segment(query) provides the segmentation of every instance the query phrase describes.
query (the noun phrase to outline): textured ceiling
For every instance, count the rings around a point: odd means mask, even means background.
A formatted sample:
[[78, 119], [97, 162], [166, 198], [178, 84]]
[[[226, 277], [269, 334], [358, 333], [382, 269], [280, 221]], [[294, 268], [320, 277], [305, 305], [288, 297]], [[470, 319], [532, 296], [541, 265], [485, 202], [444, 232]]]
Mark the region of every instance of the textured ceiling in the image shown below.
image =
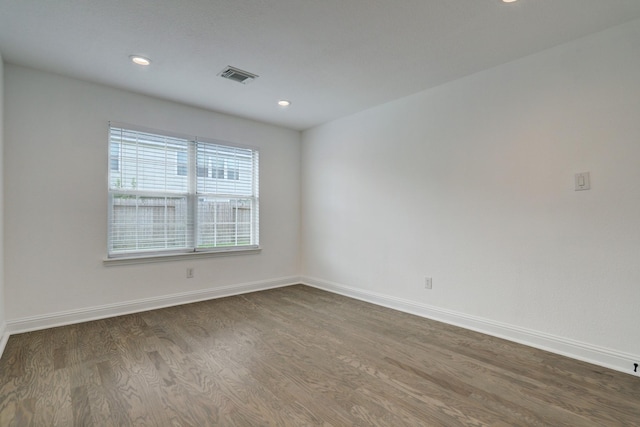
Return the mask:
[[[0, 0], [0, 52], [6, 62], [33, 67], [184, 103], [298, 129], [304, 129], [465, 76], [640, 17], [640, 0], [522, 0], [509, 4], [496, 0], [83, 0]], [[244, 85], [222, 79], [216, 75], [228, 64], [260, 75], [254, 82]], [[145, 70], [133, 65], [128, 58], [133, 53], [152, 58], [153, 64]], [[279, 108], [275, 102], [281, 98], [290, 99], [294, 104], [288, 109]]]

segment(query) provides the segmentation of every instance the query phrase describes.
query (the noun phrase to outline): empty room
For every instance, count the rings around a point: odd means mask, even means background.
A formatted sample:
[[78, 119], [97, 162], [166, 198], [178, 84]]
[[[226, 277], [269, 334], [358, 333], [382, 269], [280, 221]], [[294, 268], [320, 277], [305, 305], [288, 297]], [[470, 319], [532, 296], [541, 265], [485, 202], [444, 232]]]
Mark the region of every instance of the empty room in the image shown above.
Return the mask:
[[640, 1], [636, 0], [235, 0], [0, 0], [0, 426], [640, 426]]

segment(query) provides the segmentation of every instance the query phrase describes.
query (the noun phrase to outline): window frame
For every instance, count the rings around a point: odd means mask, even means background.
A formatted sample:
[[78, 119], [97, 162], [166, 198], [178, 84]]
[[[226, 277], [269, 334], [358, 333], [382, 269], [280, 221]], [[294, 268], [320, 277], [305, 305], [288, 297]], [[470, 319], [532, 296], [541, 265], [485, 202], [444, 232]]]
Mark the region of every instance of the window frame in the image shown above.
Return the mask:
[[[259, 149], [254, 146], [243, 145], [215, 139], [186, 135], [117, 122], [109, 122], [107, 144], [109, 156], [107, 167], [108, 218], [107, 231], [107, 255], [104, 263], [119, 262], [124, 263], [139, 262], [152, 262], [184, 257], [257, 253], [261, 250], [259, 243]], [[186, 197], [188, 213], [186, 221], [180, 223], [181, 227], [186, 227], [188, 235], [186, 244], [178, 248], [161, 248], [141, 249], [137, 246], [131, 250], [114, 250], [114, 199], [123, 195], [136, 197], [136, 209], [141, 198], [152, 196], [172, 198]], [[113, 182], [121, 182], [119, 178], [113, 179], [112, 175], [122, 176], [125, 166], [122, 152], [124, 142], [113, 140], [112, 129], [164, 138], [180, 139], [187, 143], [187, 192], [151, 191], [134, 187], [130, 189], [121, 188]], [[198, 180], [218, 180], [209, 174], [205, 177], [199, 177], [199, 167], [196, 154], [199, 147], [215, 147], [214, 151], [242, 153], [245, 165], [244, 192], [229, 192], [200, 194]], [[223, 244], [215, 235], [213, 245], [202, 246], [200, 225], [198, 219], [201, 205], [207, 197], [210, 204], [212, 197], [217, 198], [214, 203], [227, 203], [234, 216], [233, 224], [224, 223], [235, 227], [235, 233], [231, 238], [233, 242]], [[165, 155], [164, 168], [165, 173], [172, 172], [177, 176], [183, 178], [180, 150], [171, 159]], [[250, 221], [239, 224], [237, 213], [240, 199], [244, 202], [249, 201]], [[118, 144], [120, 158], [118, 171], [112, 168], [112, 144]], [[238, 244], [238, 239], [246, 235], [248, 229], [248, 244]], [[176, 226], [165, 217], [159, 222], [165, 226]], [[211, 170], [212, 159], [207, 159], [204, 166], [207, 170]], [[141, 228], [136, 219], [136, 236], [140, 236]], [[226, 165], [224, 158], [216, 158], [219, 164]], [[226, 181], [226, 167], [223, 176], [218, 181]], [[226, 189], [235, 184], [235, 180], [228, 183]], [[240, 226], [245, 234], [238, 235]], [[135, 164], [139, 168], [140, 160], [136, 159]], [[219, 224], [216, 216], [213, 223]], [[163, 244], [167, 245], [166, 236]], [[251, 192], [246, 192], [249, 187]], [[218, 189], [218, 185], [213, 186]]]

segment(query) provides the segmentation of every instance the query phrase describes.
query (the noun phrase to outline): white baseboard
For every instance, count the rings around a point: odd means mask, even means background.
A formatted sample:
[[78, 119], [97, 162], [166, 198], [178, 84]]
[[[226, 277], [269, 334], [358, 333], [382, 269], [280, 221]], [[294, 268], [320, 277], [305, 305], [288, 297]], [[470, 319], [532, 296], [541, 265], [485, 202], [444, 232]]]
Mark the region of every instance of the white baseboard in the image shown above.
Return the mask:
[[411, 301], [404, 299], [347, 286], [311, 277], [303, 277], [301, 280], [303, 284], [334, 293], [393, 309], [453, 325], [522, 344], [607, 368], [640, 377], [640, 373], [633, 372], [633, 364], [640, 359], [640, 355], [633, 355], [573, 340], [486, 319]]
[[246, 283], [168, 295], [118, 303], [72, 310], [10, 320], [6, 322], [6, 335], [14, 334], [90, 321], [173, 306], [253, 292], [287, 286], [301, 283], [299, 276], [291, 276], [282, 278]]
[[640, 355], [633, 355], [573, 340], [486, 319], [382, 294], [310, 277], [291, 276], [269, 280], [253, 282], [137, 300], [10, 320], [0, 325], [0, 358], [10, 335], [106, 318], [184, 304], [299, 284], [303, 284], [327, 291], [397, 310], [487, 334], [622, 372], [640, 377], [640, 372], [633, 373], [633, 363], [640, 360]]
[[6, 322], [2, 322], [0, 325], [0, 357], [1, 357], [6, 346], [9, 337], [9, 333], [6, 330]]

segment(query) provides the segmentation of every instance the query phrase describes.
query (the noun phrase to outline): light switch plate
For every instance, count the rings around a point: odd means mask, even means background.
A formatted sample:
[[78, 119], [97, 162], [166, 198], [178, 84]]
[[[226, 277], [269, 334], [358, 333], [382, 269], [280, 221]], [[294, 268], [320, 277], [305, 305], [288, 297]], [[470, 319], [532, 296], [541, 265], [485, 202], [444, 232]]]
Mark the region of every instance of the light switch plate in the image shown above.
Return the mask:
[[575, 176], [575, 191], [589, 190], [590, 188], [590, 173], [588, 172], [584, 172], [580, 173], [576, 173]]

